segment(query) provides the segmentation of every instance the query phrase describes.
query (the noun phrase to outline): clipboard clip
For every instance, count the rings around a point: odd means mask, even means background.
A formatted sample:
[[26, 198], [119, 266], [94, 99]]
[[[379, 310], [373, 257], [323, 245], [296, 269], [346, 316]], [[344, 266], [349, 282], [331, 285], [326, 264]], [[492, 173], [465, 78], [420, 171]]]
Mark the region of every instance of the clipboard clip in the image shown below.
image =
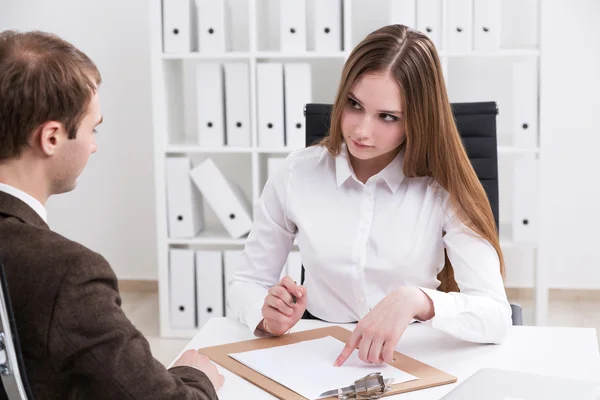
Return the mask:
[[392, 378], [384, 379], [380, 372], [376, 372], [368, 375], [358, 380], [352, 385], [345, 387], [328, 391], [321, 394], [318, 398], [324, 398], [333, 396], [337, 396], [341, 400], [353, 399], [362, 400], [368, 400], [381, 398], [383, 396], [391, 389], [390, 385], [393, 380]]

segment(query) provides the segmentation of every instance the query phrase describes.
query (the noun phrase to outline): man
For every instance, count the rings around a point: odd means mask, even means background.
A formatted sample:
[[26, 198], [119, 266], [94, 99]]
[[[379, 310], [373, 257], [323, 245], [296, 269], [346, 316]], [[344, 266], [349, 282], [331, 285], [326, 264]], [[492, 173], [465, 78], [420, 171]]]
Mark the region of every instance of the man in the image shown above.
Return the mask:
[[53, 35], [39, 32], [21, 33], [6, 31], [0, 33], [0, 258], [4, 263], [27, 375], [35, 399], [217, 399], [216, 391], [223, 383], [223, 377], [208, 359], [194, 351], [186, 352], [169, 371], [152, 357], [148, 343], [121, 311], [116, 275], [102, 256], [51, 231], [47, 225], [44, 204], [51, 195], [67, 192], [73, 189], [91, 154], [96, 152], [95, 129], [102, 121], [98, 96], [101, 77], [94, 63], [84, 54], [69, 43]]

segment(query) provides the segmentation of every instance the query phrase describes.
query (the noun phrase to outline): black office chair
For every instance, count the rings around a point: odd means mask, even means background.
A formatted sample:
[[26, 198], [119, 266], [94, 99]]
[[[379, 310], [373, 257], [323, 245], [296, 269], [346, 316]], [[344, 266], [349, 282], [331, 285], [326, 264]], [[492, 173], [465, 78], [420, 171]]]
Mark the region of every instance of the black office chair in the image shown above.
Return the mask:
[[33, 398], [26, 374], [14, 316], [3, 262], [0, 258], [0, 373], [2, 384], [0, 388], [0, 400], [6, 399], [13, 400], [21, 399], [26, 400], [32, 400]]
[[[497, 153], [496, 118], [498, 110], [495, 102], [475, 102], [473, 103], [455, 103], [451, 104], [455, 120], [469, 158], [478, 177], [482, 184], [489, 199], [497, 228], [499, 224], [498, 164]], [[332, 104], [307, 104], [304, 111], [306, 130], [306, 146], [312, 145], [322, 139], [329, 130]], [[513, 325], [522, 325], [522, 307], [517, 304], [511, 304]], [[302, 283], [304, 280], [304, 268], [302, 268]]]

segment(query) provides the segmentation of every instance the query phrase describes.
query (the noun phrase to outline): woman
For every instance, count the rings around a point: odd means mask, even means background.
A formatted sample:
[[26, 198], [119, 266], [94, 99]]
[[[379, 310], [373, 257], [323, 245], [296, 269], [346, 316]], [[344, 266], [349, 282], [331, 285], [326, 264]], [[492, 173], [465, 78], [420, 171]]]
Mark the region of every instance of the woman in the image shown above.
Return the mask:
[[[341, 365], [355, 348], [359, 348], [359, 359], [373, 363], [390, 362], [395, 348], [406, 327], [416, 319], [463, 340], [486, 343], [501, 343], [511, 323], [511, 311], [503, 285], [504, 262], [489, 201], [465, 152], [451, 112], [439, 59], [433, 44], [425, 35], [400, 25], [391, 25], [377, 30], [366, 37], [352, 52], [345, 65], [332, 111], [330, 132], [319, 144], [291, 153], [285, 166], [267, 182], [255, 210], [254, 224], [243, 253], [244, 262], [231, 283], [228, 294], [228, 304], [238, 318], [258, 335], [282, 335], [292, 328], [304, 314], [334, 323], [359, 322], [336, 364]], [[278, 279], [296, 238], [306, 273], [305, 285], [299, 286], [288, 277]]]

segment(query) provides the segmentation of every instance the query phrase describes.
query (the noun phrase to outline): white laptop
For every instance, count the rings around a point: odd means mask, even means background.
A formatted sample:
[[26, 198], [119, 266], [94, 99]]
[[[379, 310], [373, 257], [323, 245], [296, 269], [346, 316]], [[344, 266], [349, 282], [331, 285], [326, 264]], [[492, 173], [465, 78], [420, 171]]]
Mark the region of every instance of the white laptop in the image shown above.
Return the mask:
[[485, 368], [480, 370], [457, 386], [440, 400], [600, 400], [600, 382], [581, 381], [505, 370]]

